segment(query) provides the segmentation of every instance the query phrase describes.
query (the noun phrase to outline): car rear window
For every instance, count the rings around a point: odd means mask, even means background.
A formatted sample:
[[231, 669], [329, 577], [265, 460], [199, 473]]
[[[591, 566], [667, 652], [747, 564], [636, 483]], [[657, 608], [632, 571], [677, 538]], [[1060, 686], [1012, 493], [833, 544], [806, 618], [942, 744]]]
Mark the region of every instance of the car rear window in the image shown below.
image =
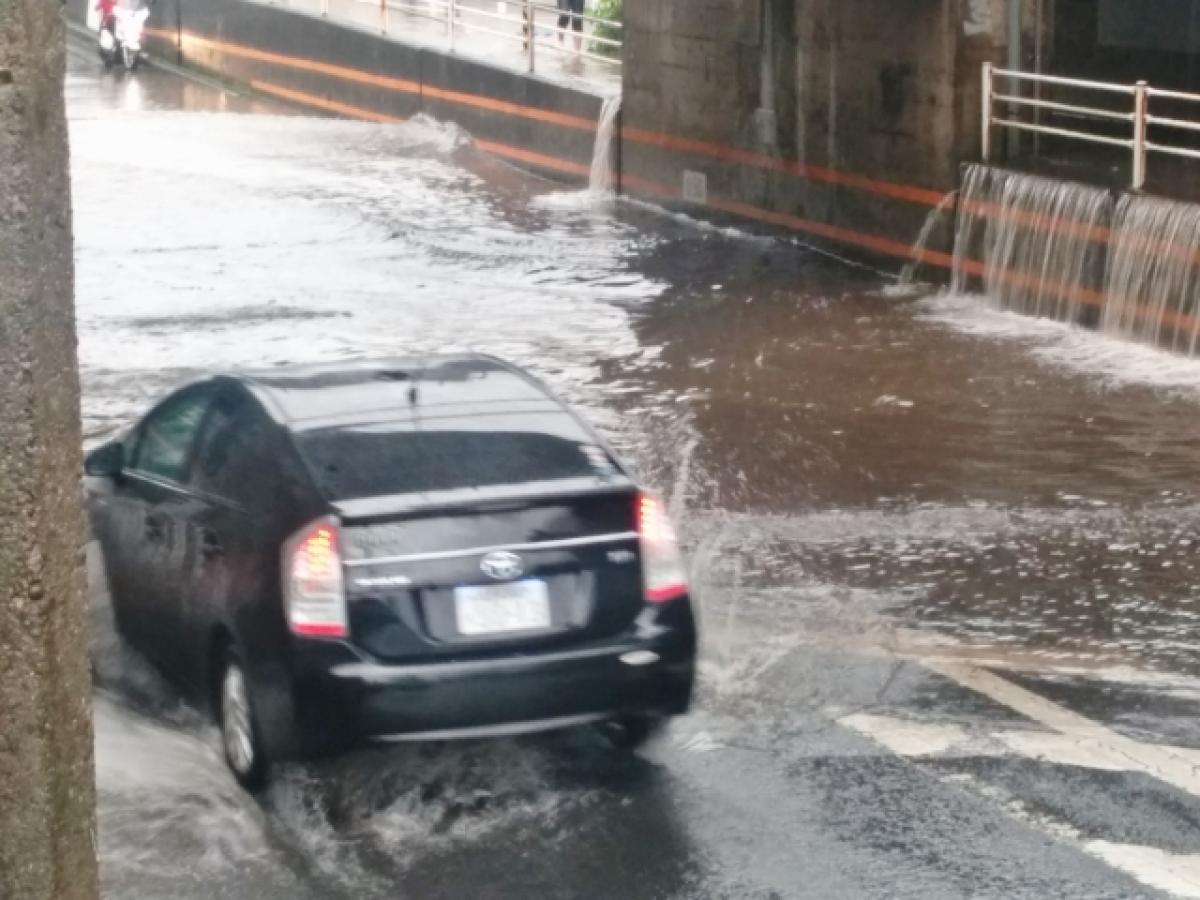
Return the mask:
[[572, 420], [564, 416], [544, 417], [535, 426], [523, 417], [519, 423], [465, 421], [341, 427], [298, 433], [297, 446], [313, 470], [323, 492], [332, 499], [345, 500], [376, 496], [412, 494], [585, 477], [609, 477], [618, 471], [612, 459]]

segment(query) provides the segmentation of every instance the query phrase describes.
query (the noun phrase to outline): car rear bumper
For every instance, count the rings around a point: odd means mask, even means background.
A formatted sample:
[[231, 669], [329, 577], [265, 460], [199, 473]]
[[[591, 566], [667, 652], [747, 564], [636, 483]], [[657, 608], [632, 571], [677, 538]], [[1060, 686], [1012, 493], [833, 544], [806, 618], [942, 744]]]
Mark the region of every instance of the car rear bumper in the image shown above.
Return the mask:
[[695, 661], [695, 632], [674, 630], [651, 639], [631, 639], [549, 653], [410, 665], [391, 665], [359, 661], [338, 663], [308, 677], [296, 696], [300, 729], [311, 737], [340, 736], [338, 743], [478, 737], [561, 728], [620, 715], [672, 716], [686, 712], [691, 700]]

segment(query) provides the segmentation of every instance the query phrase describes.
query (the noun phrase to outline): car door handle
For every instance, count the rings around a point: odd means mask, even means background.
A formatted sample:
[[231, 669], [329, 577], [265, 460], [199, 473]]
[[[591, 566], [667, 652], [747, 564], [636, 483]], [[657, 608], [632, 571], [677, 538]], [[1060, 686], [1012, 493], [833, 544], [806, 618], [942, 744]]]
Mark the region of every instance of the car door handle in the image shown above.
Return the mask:
[[201, 555], [206, 560], [213, 560], [224, 555], [224, 549], [215, 533], [207, 529], [201, 530]]
[[154, 542], [160, 542], [164, 540], [166, 532], [165, 530], [166, 524], [165, 520], [162, 516], [152, 513], [146, 515], [144, 522], [145, 536], [147, 540]]

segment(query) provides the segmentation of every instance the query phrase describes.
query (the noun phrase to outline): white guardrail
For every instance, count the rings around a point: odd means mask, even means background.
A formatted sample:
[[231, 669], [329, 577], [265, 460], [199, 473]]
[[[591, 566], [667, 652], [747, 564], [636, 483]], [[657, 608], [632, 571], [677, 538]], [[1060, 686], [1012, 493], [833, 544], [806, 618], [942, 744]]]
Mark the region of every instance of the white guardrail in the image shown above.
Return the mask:
[[[1153, 100], [1170, 101], [1185, 109], [1191, 104], [1200, 104], [1200, 95], [1154, 88], [1143, 80], [1131, 85], [1083, 80], [1002, 69], [983, 63], [982, 145], [984, 162], [990, 161], [993, 129], [1008, 129], [1128, 149], [1132, 158], [1132, 188], [1142, 190], [1146, 180], [1148, 155], [1154, 153], [1200, 160], [1200, 148], [1149, 140], [1149, 128], [1157, 127], [1156, 135], [1173, 132], [1200, 134], [1200, 120], [1156, 115], [1152, 111]], [[1091, 93], [1099, 100], [1100, 95], [1122, 98], [1122, 109], [1090, 105], [1079, 105], [1042, 99], [1041, 87], [1057, 88], [1074, 93]], [[1106, 134], [1097, 129], [1084, 130], [1087, 124], [1109, 122], [1110, 128]], [[1043, 124], [1043, 117], [1060, 120], [1068, 118], [1073, 126]], [[1032, 83], [1036, 93], [1035, 97], [1022, 96], [1020, 87]], [[1032, 111], [1032, 122], [1018, 118], [1022, 109]], [[1008, 81], [1007, 92], [997, 90], [997, 80]], [[1126, 133], [1114, 136], [1111, 126], [1120, 122], [1117, 131]], [[1004, 115], [997, 115], [998, 108], [1004, 108]]]
[[[407, 21], [416, 20], [426, 24], [422, 37], [437, 37], [439, 32], [445, 46], [453, 52], [474, 37], [497, 40], [520, 50], [525, 68], [532, 73], [536, 71], [539, 57], [543, 51], [584, 58], [619, 67], [621, 63], [622, 39], [608, 35], [621, 35], [622, 23], [585, 13], [577, 14], [563, 10], [545, 0], [506, 0], [483, 3], [466, 0], [352, 0], [354, 7], [375, 9], [378, 27], [383, 34], [400, 33], [400, 28], [393, 29], [392, 13], [402, 13]], [[344, 3], [339, 0], [319, 0], [321, 15], [336, 20]], [[559, 28], [560, 16], [582, 21], [583, 32], [573, 30], [571, 21]], [[300, 5], [294, 0], [277, 0], [283, 5]]]

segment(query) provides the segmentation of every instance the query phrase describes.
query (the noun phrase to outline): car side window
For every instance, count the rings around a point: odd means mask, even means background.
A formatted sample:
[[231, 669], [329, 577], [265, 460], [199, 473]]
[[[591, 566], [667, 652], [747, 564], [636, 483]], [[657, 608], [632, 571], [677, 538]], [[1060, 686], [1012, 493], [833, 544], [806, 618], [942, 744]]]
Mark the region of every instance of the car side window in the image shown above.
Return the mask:
[[211, 391], [194, 389], [169, 400], [150, 415], [139, 430], [132, 468], [146, 474], [181, 483], [186, 480], [188, 464], [197, 433], [211, 401]]
[[192, 485], [202, 492], [249, 507], [274, 503], [280, 480], [278, 442], [275, 426], [253, 400], [239, 393], [231, 391], [216, 397], [199, 443], [192, 473]]

